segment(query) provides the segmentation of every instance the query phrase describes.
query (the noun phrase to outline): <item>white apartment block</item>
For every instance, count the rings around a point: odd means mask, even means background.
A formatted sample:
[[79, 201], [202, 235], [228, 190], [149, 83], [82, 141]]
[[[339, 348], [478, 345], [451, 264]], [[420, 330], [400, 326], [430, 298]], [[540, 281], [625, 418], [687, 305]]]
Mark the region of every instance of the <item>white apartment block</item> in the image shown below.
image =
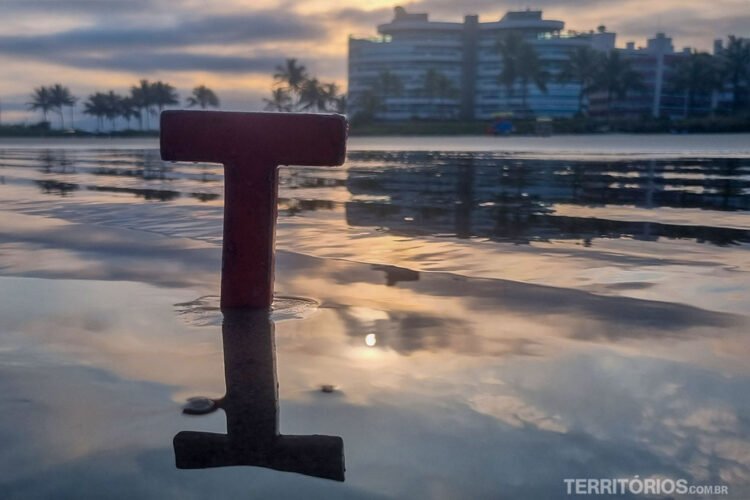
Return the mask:
[[[487, 119], [502, 113], [522, 110], [521, 91], [517, 87], [511, 94], [499, 81], [503, 62], [496, 47], [498, 40], [510, 32], [520, 33], [535, 49], [543, 67], [550, 76], [545, 93], [532, 84], [528, 84], [526, 108], [536, 116], [559, 117], [571, 116], [578, 112], [579, 85], [572, 83], [558, 83], [555, 78], [571, 51], [577, 47], [586, 45], [603, 50], [614, 49], [615, 34], [607, 32], [565, 33], [563, 21], [543, 19], [542, 12], [532, 10], [509, 12], [499, 21], [480, 22], [477, 15], [465, 16], [463, 23], [430, 21], [427, 14], [408, 13], [398, 6], [393, 21], [377, 27], [379, 36], [371, 39], [349, 38], [349, 100], [351, 113], [356, 113], [365, 93], [375, 88], [377, 79], [385, 72], [395, 75], [401, 83], [402, 91], [395, 93], [381, 92], [377, 118], [387, 120], [426, 119]], [[452, 91], [429, 95], [425, 91], [425, 76], [431, 69], [449, 80]]]

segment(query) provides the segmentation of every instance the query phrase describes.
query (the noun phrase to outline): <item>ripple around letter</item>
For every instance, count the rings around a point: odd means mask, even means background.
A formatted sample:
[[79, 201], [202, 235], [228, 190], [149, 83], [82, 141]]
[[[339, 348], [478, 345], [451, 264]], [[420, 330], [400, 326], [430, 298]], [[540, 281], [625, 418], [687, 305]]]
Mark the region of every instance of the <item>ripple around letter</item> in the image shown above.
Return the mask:
[[[176, 313], [189, 325], [201, 327], [206, 326], [218, 326], [222, 324], [223, 318], [220, 307], [220, 296], [208, 295], [197, 298], [193, 301], [175, 304]], [[317, 300], [305, 297], [287, 296], [276, 295], [274, 299], [271, 310], [271, 319], [276, 322], [294, 319], [303, 319], [316, 311], [320, 304]]]

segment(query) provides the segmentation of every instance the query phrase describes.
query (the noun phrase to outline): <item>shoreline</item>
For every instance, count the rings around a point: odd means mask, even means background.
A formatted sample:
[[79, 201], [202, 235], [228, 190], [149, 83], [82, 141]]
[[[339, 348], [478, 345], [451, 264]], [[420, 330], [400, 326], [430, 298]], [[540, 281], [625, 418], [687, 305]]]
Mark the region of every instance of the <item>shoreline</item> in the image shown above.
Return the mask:
[[[536, 119], [513, 120], [513, 132], [501, 137], [580, 136], [604, 136], [621, 134], [642, 135], [662, 135], [666, 136], [704, 134], [716, 135], [750, 133], [750, 116], [719, 116], [682, 119], [676, 120], [647, 118], [643, 119], [603, 119], [577, 118], [553, 119], [540, 130]], [[362, 122], [352, 118], [350, 122], [349, 137], [368, 137], [379, 136], [398, 137], [461, 136], [474, 137], [491, 136], [492, 120], [460, 121], [446, 121], [414, 120], [395, 122]], [[99, 133], [81, 129], [71, 130], [56, 130], [40, 124], [30, 125], [0, 125], [0, 138], [64, 139], [68, 138], [117, 139], [130, 138], [139, 139], [159, 137], [159, 130], [120, 130]]]
[[[494, 155], [501, 158], [588, 160], [647, 160], [706, 157], [750, 159], [750, 133], [700, 134], [633, 134], [611, 133], [607, 134], [592, 134], [554, 135], [549, 137], [527, 136], [399, 136], [353, 136], [348, 139], [348, 153], [363, 153], [379, 151], [391, 151], [395, 153], [463, 154], [469, 152], [481, 155]], [[159, 150], [158, 136], [138, 137], [90, 137], [28, 137], [0, 138], [0, 150], [23, 149], [47, 150], [51, 149], [70, 150], [87, 149], [108, 150]], [[356, 161], [356, 157], [350, 157], [350, 161]]]

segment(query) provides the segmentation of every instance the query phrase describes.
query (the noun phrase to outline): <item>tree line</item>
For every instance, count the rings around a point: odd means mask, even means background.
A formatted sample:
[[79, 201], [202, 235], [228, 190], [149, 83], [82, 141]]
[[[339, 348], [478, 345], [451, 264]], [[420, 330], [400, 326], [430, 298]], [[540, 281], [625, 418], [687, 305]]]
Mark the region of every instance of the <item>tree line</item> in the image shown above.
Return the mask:
[[[748, 107], [750, 94], [750, 41], [729, 35], [726, 48], [716, 55], [701, 51], [692, 50], [689, 54], [679, 58], [665, 81], [668, 91], [682, 93], [685, 97], [685, 116], [692, 116], [697, 110], [697, 104], [700, 97], [711, 99], [712, 93], [728, 91], [732, 96], [728, 111], [735, 114], [740, 113]], [[645, 87], [641, 75], [634, 70], [629, 59], [622, 57], [621, 52], [616, 50], [605, 53], [586, 47], [578, 47], [569, 57], [558, 76], [558, 81], [576, 83], [580, 85], [579, 102], [582, 115], [587, 112], [584, 106], [585, 98], [596, 92], [605, 92], [608, 111], [615, 98], [623, 99], [631, 92], [643, 91]], [[715, 102], [708, 105], [714, 111]]]
[[[267, 111], [287, 112], [298, 111], [312, 111], [345, 113], [347, 109], [347, 94], [341, 93], [336, 83], [324, 83], [309, 74], [307, 68], [295, 58], [289, 58], [281, 65], [277, 66], [273, 76], [274, 82], [270, 97], [263, 99]], [[381, 73], [373, 88], [366, 94], [369, 98], [363, 105], [372, 115], [380, 108], [386, 97], [400, 94], [404, 87], [399, 77], [393, 73], [386, 71]], [[431, 99], [438, 99], [457, 95], [458, 91], [448, 77], [433, 69], [428, 71], [425, 80], [425, 96]]]
[[323, 112], [330, 111], [340, 113], [346, 112], [347, 99], [346, 94], [341, 93], [338, 84], [321, 82], [318, 78], [310, 75], [306, 67], [295, 58], [288, 58], [283, 64], [276, 67], [276, 71], [273, 76], [274, 84], [269, 98], [264, 98], [265, 109], [269, 111], [289, 112], [294, 111], [316, 111]]
[[[497, 41], [495, 47], [502, 59], [502, 67], [498, 82], [505, 88], [508, 97], [514, 98], [520, 90], [521, 104], [520, 110], [529, 113], [528, 101], [529, 87], [533, 85], [546, 94], [548, 83], [555, 82], [564, 84], [574, 83], [579, 85], [578, 105], [579, 113], [586, 116], [588, 110], [586, 106], [587, 99], [591, 94], [599, 92], [606, 96], [607, 112], [609, 113], [615, 99], [624, 99], [629, 93], [643, 91], [645, 87], [641, 74], [634, 70], [630, 60], [622, 57], [620, 51], [614, 50], [604, 52], [585, 46], [576, 48], [563, 63], [557, 75], [553, 75], [545, 68], [534, 47], [530, 44], [519, 33], [511, 33]], [[605, 27], [599, 26], [600, 33], [605, 31]]]
[[[371, 121], [379, 111], [385, 110], [385, 103], [389, 97], [401, 97], [404, 93], [404, 84], [400, 77], [391, 71], [386, 70], [379, 73], [372, 83], [370, 87], [360, 94], [357, 104], [358, 111], [354, 119], [358, 121]], [[440, 71], [429, 67], [422, 76], [422, 86], [415, 92], [417, 97], [424, 98], [428, 105], [437, 107], [439, 117], [448, 118], [445, 108], [440, 106], [446, 100], [458, 97], [459, 91], [450, 78]]]
[[[166, 107], [180, 104], [180, 97], [174, 86], [161, 81], [151, 82], [144, 79], [131, 87], [128, 95], [122, 95], [110, 90], [106, 92], [96, 92], [88, 96], [83, 103], [84, 113], [97, 119], [97, 130], [103, 131], [105, 122], [109, 122], [111, 130], [115, 130], [119, 119], [123, 119], [129, 129], [133, 120], [137, 121], [141, 130], [150, 130], [150, 117], [155, 115]], [[42, 86], [35, 88], [28, 103], [29, 109], [41, 111], [44, 122], [48, 122], [48, 114], [52, 112], [58, 115], [61, 130], [65, 128], [65, 109], [70, 108], [71, 127], [74, 120], [74, 110], [79, 98], [73, 95], [68, 87], [57, 83], [50, 86]], [[203, 84], [193, 88], [191, 95], [186, 98], [185, 103], [188, 107], [199, 107], [203, 109], [210, 107], [219, 107], [220, 102], [215, 92]]]

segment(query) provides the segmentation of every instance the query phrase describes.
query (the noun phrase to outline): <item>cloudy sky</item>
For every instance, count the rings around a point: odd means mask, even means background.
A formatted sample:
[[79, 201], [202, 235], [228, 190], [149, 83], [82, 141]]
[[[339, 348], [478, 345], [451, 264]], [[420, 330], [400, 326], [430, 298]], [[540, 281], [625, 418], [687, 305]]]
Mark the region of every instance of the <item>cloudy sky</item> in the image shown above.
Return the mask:
[[[24, 108], [32, 87], [60, 82], [70, 87], [74, 94], [82, 98], [94, 91], [112, 89], [123, 93], [140, 78], [161, 79], [174, 84], [185, 96], [198, 83], [214, 88], [229, 109], [260, 109], [262, 96], [269, 91], [274, 66], [287, 57], [299, 57], [319, 78], [346, 85], [346, 37], [375, 35], [375, 25], [391, 19], [394, 0], [135, 0], [0, 0], [0, 101], [3, 123], [35, 119]], [[673, 36], [678, 49], [686, 45], [709, 50], [713, 39], [727, 34], [750, 35], [750, 0], [464, 0], [418, 0], [401, 3], [411, 11], [428, 11], [432, 19], [459, 21], [465, 13], [476, 13], [485, 21], [497, 19], [507, 10], [530, 7], [544, 9], [545, 17], [563, 20], [570, 29], [587, 30], [603, 24], [618, 33], [618, 46], [631, 39], [639, 44], [659, 29]]]

